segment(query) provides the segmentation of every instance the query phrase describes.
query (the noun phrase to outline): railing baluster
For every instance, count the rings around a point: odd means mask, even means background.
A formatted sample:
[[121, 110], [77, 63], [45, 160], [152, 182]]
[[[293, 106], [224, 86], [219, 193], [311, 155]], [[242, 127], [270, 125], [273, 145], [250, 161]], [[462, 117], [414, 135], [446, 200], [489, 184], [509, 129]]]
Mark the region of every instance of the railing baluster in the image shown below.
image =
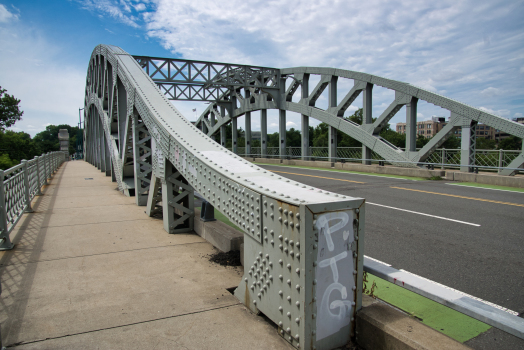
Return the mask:
[[29, 213], [33, 212], [31, 205], [30, 191], [29, 176], [29, 168], [27, 162], [27, 160], [22, 160], [21, 162], [23, 166], [22, 170], [23, 174], [24, 187], [25, 203], [25, 212]]
[[5, 196], [4, 185], [4, 171], [0, 169], [0, 207], [1, 205], [0, 212], [0, 250], [11, 250], [14, 246], [10, 241], [7, 223], [7, 212]]

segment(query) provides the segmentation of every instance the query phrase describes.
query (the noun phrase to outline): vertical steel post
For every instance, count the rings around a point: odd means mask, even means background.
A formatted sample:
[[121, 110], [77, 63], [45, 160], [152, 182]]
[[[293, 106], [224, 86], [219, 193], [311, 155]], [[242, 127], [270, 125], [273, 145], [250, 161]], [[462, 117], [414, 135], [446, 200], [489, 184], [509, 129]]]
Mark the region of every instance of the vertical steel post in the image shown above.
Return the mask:
[[[310, 155], [309, 150], [309, 116], [301, 114], [301, 156], [302, 160], [308, 160]], [[307, 99], [309, 96], [309, 79], [310, 75], [305, 73], [302, 80], [301, 91], [301, 95], [302, 99]]]
[[27, 162], [27, 160], [22, 160], [21, 162], [23, 166], [22, 170], [24, 179], [24, 185], [25, 189], [24, 193], [25, 197], [25, 201], [26, 207], [25, 212], [29, 213], [33, 212], [32, 208], [31, 207], [30, 186], [29, 179], [29, 168]]
[[[248, 157], [251, 155], [251, 128], [251, 112], [246, 112], [245, 117], [245, 152]], [[249, 96], [246, 97], [249, 98]]]
[[237, 125], [237, 118], [232, 118], [231, 122], [232, 130], [232, 152], [236, 154], [238, 153], [238, 147], [237, 142], [238, 144]]
[[261, 123], [261, 158], [267, 158], [267, 109], [262, 109], [260, 112], [260, 116], [261, 120], [260, 125]]
[[42, 184], [46, 185], [48, 184], [47, 169], [47, 156], [48, 155], [44, 154], [42, 156], [44, 164], [43, 167], [43, 169], [44, 183]]
[[40, 174], [40, 158], [42, 157], [35, 156], [36, 167], [37, 181], [37, 190], [36, 195], [38, 196], [42, 195], [41, 188], [42, 184]]
[[[372, 116], [372, 94], [373, 84], [367, 83], [365, 88], [363, 92], [363, 114], [362, 125], [371, 124], [373, 123]], [[364, 145], [362, 145], [362, 164], [371, 165], [372, 150]]]
[[[337, 146], [338, 142], [337, 137], [337, 128], [330, 126], [328, 128], [328, 161], [332, 162], [336, 162], [337, 154]], [[329, 103], [328, 108], [332, 108], [337, 107], [337, 86], [338, 76], [332, 76], [329, 85], [329, 96], [328, 94]]]
[[7, 223], [7, 211], [5, 195], [4, 182], [4, 171], [0, 169], [0, 207], [1, 205], [0, 214], [0, 250], [11, 250], [14, 246], [10, 241]]
[[441, 153], [441, 167], [442, 171], [444, 168], [445, 163], [446, 165], [446, 152], [445, 148], [442, 148]]
[[406, 138], [405, 151], [409, 158], [409, 152], [416, 152], [417, 124], [417, 108], [418, 98], [412, 97], [410, 102], [406, 106]]
[[499, 149], [499, 155], [498, 168], [499, 166], [498, 171], [498, 173], [500, 173], [502, 168], [503, 160], [503, 149]]
[[280, 141], [279, 146], [279, 155], [281, 159], [284, 159], [286, 155], [286, 110], [282, 109], [279, 109], [279, 137]]

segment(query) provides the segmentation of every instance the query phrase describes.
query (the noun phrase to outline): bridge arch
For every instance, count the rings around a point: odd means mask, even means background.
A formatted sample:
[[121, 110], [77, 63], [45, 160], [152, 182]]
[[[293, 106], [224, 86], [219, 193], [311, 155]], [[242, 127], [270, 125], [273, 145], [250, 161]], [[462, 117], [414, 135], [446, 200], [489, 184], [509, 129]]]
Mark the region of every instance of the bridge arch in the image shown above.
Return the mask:
[[[162, 214], [165, 231], [172, 233], [190, 232], [193, 228], [194, 210], [194, 191], [198, 191], [207, 201], [244, 231], [244, 258], [247, 268], [235, 293], [236, 297], [254, 312], [261, 311], [278, 325], [282, 336], [295, 347], [302, 349], [326, 349], [346, 344], [354, 328], [354, 318], [361, 305], [362, 283], [364, 223], [365, 204], [363, 199], [344, 196], [301, 184], [278, 176], [252, 164], [224, 148], [203, 133], [184, 117], [160, 90], [137, 59], [115, 46], [99, 45], [93, 51], [88, 67], [86, 81], [84, 119], [85, 159], [112, 178], [124, 194], [135, 197], [136, 204], [145, 206], [148, 215]], [[344, 249], [345, 257], [336, 263], [339, 273], [349, 277], [341, 281], [317, 283], [318, 268], [316, 262], [320, 244], [315, 226], [316, 220], [344, 214], [350, 218], [343, 229], [344, 244], [337, 245]], [[269, 90], [277, 99], [278, 84], [272, 83], [280, 72], [273, 69], [256, 69], [252, 67], [227, 67], [224, 75], [204, 82], [210, 90], [215, 83], [241, 87], [258, 79], [260, 90]], [[336, 320], [336, 315], [328, 314], [314, 321], [320, 307], [316, 301], [321, 299], [330, 284], [335, 282], [350, 292], [335, 302], [345, 305], [345, 318]], [[323, 324], [337, 324], [334, 328], [321, 337], [315, 336], [319, 321]], [[197, 91], [203, 83], [189, 80], [188, 90]], [[274, 302], [282, 298], [283, 290], [292, 303], [282, 301], [280, 309]], [[229, 101], [223, 100], [226, 108]]]
[[[267, 121], [267, 109], [280, 109], [280, 154], [285, 154], [285, 111], [292, 111], [302, 115], [302, 156], [307, 158], [307, 134], [308, 118], [312, 117], [329, 125], [329, 159], [336, 159], [336, 130], [340, 130], [363, 144], [363, 163], [369, 164], [372, 150], [396, 166], [416, 167], [418, 162], [423, 162], [452, 135], [457, 128], [462, 128], [461, 163], [461, 170], [472, 172], [474, 163], [476, 128], [477, 124], [481, 123], [511, 135], [524, 139], [524, 125], [506, 119], [456, 101], [435, 93], [409, 84], [364, 73], [339, 69], [315, 67], [298, 67], [280, 69], [281, 80], [291, 80], [286, 90], [283, 81], [278, 94], [251, 87], [232, 89], [222, 95], [221, 100], [210, 104], [195, 123], [209, 136], [216, 134], [221, 128], [229, 123], [235, 124], [238, 116], [246, 115], [250, 121], [250, 112], [262, 110], [261, 122]], [[416, 125], [417, 105], [419, 101], [424, 101], [447, 110], [449, 114], [449, 122], [420, 150], [416, 151], [417, 123]], [[406, 145], [405, 150], [396, 147], [379, 136], [380, 131], [403, 106], [406, 106]], [[376, 119], [372, 121], [372, 92], [375, 85], [395, 91], [395, 98]], [[364, 120], [362, 126], [342, 118], [345, 111], [362, 92], [364, 96], [363, 110]], [[354, 80], [353, 88], [337, 103], [337, 85], [340, 79]], [[524, 154], [520, 153], [500, 174], [507, 175], [515, 175], [515, 169], [524, 165]], [[322, 109], [315, 106], [316, 101], [325, 89], [329, 89], [328, 109]], [[320, 75], [320, 82], [309, 92], [309, 79], [311, 75]], [[301, 86], [301, 94], [299, 102], [292, 102], [293, 96]], [[219, 108], [227, 101], [232, 105], [229, 109]], [[266, 153], [262, 144], [262, 155]]]

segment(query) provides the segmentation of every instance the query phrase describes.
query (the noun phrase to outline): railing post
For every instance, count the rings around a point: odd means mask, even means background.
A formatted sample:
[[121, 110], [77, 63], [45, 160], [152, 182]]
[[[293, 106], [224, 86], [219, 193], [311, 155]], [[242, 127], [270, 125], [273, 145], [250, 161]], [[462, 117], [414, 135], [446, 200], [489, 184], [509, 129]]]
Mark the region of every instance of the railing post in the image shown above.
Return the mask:
[[35, 195], [38, 196], [42, 195], [41, 189], [42, 183], [41, 184], [40, 169], [40, 157], [36, 156], [35, 157], [36, 167], [37, 185], [37, 191]]
[[4, 183], [4, 171], [0, 169], [0, 207], [1, 205], [0, 214], [0, 250], [10, 250], [15, 246], [10, 242], [9, 234], [7, 224], [7, 211], [5, 198]]
[[47, 154], [42, 155], [44, 162], [44, 185], [47, 185], [48, 183], [47, 166], [48, 163]]
[[499, 166], [498, 171], [499, 174], [501, 172], [501, 170], [503, 163], [503, 149], [499, 149], [499, 155], [498, 168]]
[[23, 166], [23, 172], [25, 192], [25, 197], [26, 207], [25, 212], [30, 213], [34, 211], [31, 207], [30, 185], [29, 180], [29, 168], [27, 162], [27, 160], [22, 160], [21, 162]]
[[442, 148], [441, 153], [441, 169], [444, 170], [444, 164], [446, 164], [446, 149], [444, 148]]

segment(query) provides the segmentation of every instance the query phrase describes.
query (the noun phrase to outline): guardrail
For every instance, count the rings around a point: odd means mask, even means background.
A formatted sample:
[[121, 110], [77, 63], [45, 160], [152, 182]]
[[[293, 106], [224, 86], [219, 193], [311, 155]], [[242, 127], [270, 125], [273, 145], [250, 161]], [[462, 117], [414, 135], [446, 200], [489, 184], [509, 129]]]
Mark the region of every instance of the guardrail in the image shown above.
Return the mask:
[[10, 240], [9, 235], [21, 218], [24, 213], [33, 211], [31, 207], [31, 202], [34, 197], [41, 194], [41, 187], [47, 183], [47, 180], [65, 160], [65, 152], [52, 152], [38, 156], [31, 160], [22, 160], [20, 164], [6, 170], [0, 170], [0, 250], [9, 250], [14, 246]]
[[[482, 169], [486, 171], [499, 172], [503, 169], [509, 169], [524, 172], [522, 168], [507, 168], [512, 161], [521, 154], [521, 151], [515, 150], [495, 150], [477, 149], [475, 155], [475, 165], [461, 165], [461, 149], [437, 149], [423, 162], [409, 162], [393, 160], [387, 160], [379, 156], [376, 152], [371, 152], [372, 159], [362, 159], [362, 147], [341, 147], [337, 148], [337, 156], [335, 159], [328, 157], [328, 147], [310, 147], [308, 156], [302, 157], [300, 147], [286, 147], [286, 154], [282, 157], [292, 159], [321, 160], [341, 162], [354, 162], [361, 163], [363, 160], [378, 163], [381, 165], [395, 163], [412, 163], [430, 167], [428, 168], [455, 169], [462, 167], [469, 167], [475, 170]], [[247, 154], [244, 147], [237, 147], [237, 154], [244, 157], [261, 157], [260, 148], [256, 147], [251, 148], [251, 152]], [[278, 147], [268, 147], [267, 150], [266, 158], [281, 158]]]
[[518, 313], [485, 301], [422, 277], [416, 275], [404, 270], [398, 270], [385, 263], [375, 259], [365, 256], [364, 259], [364, 271], [425, 297], [478, 320], [502, 330], [524, 340], [524, 319], [518, 316]]

